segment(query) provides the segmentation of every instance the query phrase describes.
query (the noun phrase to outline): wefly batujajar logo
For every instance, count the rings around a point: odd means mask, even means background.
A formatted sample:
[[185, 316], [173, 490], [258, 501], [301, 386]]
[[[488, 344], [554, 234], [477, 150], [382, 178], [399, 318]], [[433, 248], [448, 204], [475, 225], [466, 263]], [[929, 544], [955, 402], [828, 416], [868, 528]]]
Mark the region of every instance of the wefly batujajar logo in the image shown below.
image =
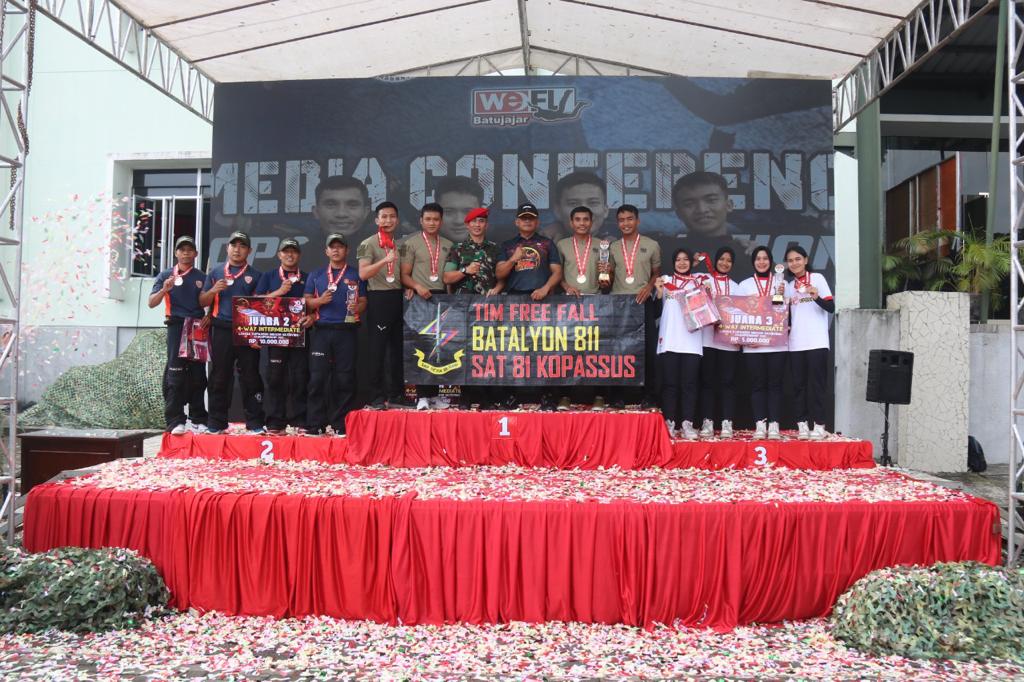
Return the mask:
[[581, 111], [591, 103], [577, 98], [575, 87], [544, 87], [540, 88], [508, 88], [476, 89], [471, 92], [471, 122], [473, 126], [488, 127], [511, 127], [528, 125], [533, 122], [556, 123], [580, 119]]

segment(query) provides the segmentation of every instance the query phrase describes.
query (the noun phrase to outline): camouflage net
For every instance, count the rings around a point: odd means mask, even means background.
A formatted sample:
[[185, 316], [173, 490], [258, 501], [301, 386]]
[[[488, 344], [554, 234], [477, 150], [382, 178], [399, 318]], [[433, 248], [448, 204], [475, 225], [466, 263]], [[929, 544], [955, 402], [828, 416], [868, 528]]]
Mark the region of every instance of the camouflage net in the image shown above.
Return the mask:
[[1024, 569], [997, 568], [974, 562], [939, 563], [929, 567], [893, 567], [874, 571], [855, 583], [836, 603], [832, 617], [833, 635], [848, 646], [878, 656], [898, 655], [910, 658], [972, 660], [1023, 660], [1021, 645], [1024, 640]]
[[73, 367], [64, 372], [45, 392], [40, 402], [19, 416], [19, 423], [32, 426], [46, 426], [53, 425], [71, 428], [164, 429], [162, 381], [166, 350], [166, 329], [139, 331], [121, 356], [100, 365]]

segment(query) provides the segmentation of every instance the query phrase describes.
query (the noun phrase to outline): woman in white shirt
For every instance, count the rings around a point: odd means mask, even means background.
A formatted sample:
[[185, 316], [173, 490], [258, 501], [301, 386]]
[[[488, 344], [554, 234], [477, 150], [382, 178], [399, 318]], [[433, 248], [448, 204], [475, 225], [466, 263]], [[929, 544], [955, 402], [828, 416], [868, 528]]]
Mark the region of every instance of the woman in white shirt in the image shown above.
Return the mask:
[[[702, 286], [691, 272], [692, 255], [688, 249], [680, 248], [673, 253], [673, 273], [656, 279], [656, 296], [664, 301], [660, 322], [656, 351], [658, 356], [661, 379], [662, 410], [670, 437], [680, 436], [687, 440], [697, 440], [697, 433], [693, 426], [698, 391], [703, 337], [701, 330], [691, 331], [686, 327], [682, 304], [684, 293]], [[680, 428], [678, 435], [675, 429], [678, 424]]]
[[834, 312], [834, 301], [828, 284], [823, 275], [809, 271], [807, 252], [800, 246], [791, 246], [786, 252], [786, 262], [793, 279], [787, 283], [786, 297], [790, 304], [790, 316], [789, 355], [795, 392], [795, 408], [797, 412], [798, 439], [820, 440], [828, 435], [825, 429], [826, 395], [828, 367], [830, 314]]
[[[735, 377], [736, 367], [741, 351], [739, 346], [714, 340], [715, 326], [709, 325], [703, 328], [703, 356], [701, 362], [701, 377], [700, 408], [703, 418], [699, 436], [703, 439], [714, 438], [714, 422], [716, 395], [720, 406], [721, 426], [721, 439], [733, 438], [733, 419], [735, 407]], [[735, 294], [739, 285], [728, 276], [733, 267], [735, 252], [731, 247], [723, 246], [715, 253], [712, 272], [707, 275], [699, 275], [712, 296]]]
[[[767, 347], [743, 347], [743, 353], [751, 382], [751, 401], [755, 427], [754, 439], [781, 439], [779, 424], [783, 399], [783, 382], [787, 352], [787, 346]], [[785, 284], [774, 279], [774, 266], [770, 251], [764, 246], [757, 246], [752, 253], [752, 262], [755, 274], [739, 284], [737, 294], [744, 296], [771, 296], [785, 293]]]

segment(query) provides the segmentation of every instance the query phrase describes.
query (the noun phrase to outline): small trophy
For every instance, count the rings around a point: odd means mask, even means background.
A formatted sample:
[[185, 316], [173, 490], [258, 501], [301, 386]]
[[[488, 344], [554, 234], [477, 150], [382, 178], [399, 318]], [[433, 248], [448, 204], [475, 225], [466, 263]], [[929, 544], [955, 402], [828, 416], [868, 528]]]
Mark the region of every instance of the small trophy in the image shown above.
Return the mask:
[[359, 321], [358, 314], [356, 309], [358, 300], [358, 284], [347, 284], [346, 311], [346, 322], [354, 323]]
[[772, 298], [773, 305], [779, 305], [784, 304], [785, 301], [784, 294], [778, 292], [778, 287], [783, 281], [782, 277], [785, 269], [784, 264], [776, 264], [774, 268], [774, 275], [772, 279], [772, 287], [774, 292]]
[[[610, 242], [607, 240], [602, 240], [599, 245], [600, 249], [599, 254], [599, 264], [606, 267], [609, 262], [610, 256]], [[606, 286], [611, 283], [611, 275], [606, 271], [600, 271], [598, 278], [599, 285]]]

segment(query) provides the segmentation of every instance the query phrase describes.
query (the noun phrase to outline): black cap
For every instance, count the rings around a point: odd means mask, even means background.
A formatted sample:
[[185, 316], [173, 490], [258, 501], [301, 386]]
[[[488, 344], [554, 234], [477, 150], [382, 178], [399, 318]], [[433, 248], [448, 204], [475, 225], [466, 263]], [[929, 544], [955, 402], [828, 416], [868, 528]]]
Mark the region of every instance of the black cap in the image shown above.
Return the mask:
[[177, 238], [175, 242], [175, 250], [179, 249], [184, 244], [188, 244], [194, 249], [196, 249], [196, 243], [193, 237], [188, 235], [184, 235]]
[[348, 246], [347, 238], [343, 234], [339, 233], [332, 233], [327, 236], [326, 240], [325, 245], [329, 247], [332, 243], [336, 241], [340, 241], [343, 245]]
[[301, 252], [301, 248], [298, 241], [293, 238], [286, 238], [281, 241], [279, 247], [279, 251], [282, 251], [288, 248], [292, 248], [296, 250]]
[[245, 232], [239, 231], [235, 231], [230, 235], [228, 243], [232, 243], [235, 241], [241, 241], [247, 246], [251, 247], [251, 241], [249, 237]]
[[531, 203], [523, 203], [518, 207], [516, 215], [517, 218], [530, 217], [539, 217], [539, 213], [535, 205]]

